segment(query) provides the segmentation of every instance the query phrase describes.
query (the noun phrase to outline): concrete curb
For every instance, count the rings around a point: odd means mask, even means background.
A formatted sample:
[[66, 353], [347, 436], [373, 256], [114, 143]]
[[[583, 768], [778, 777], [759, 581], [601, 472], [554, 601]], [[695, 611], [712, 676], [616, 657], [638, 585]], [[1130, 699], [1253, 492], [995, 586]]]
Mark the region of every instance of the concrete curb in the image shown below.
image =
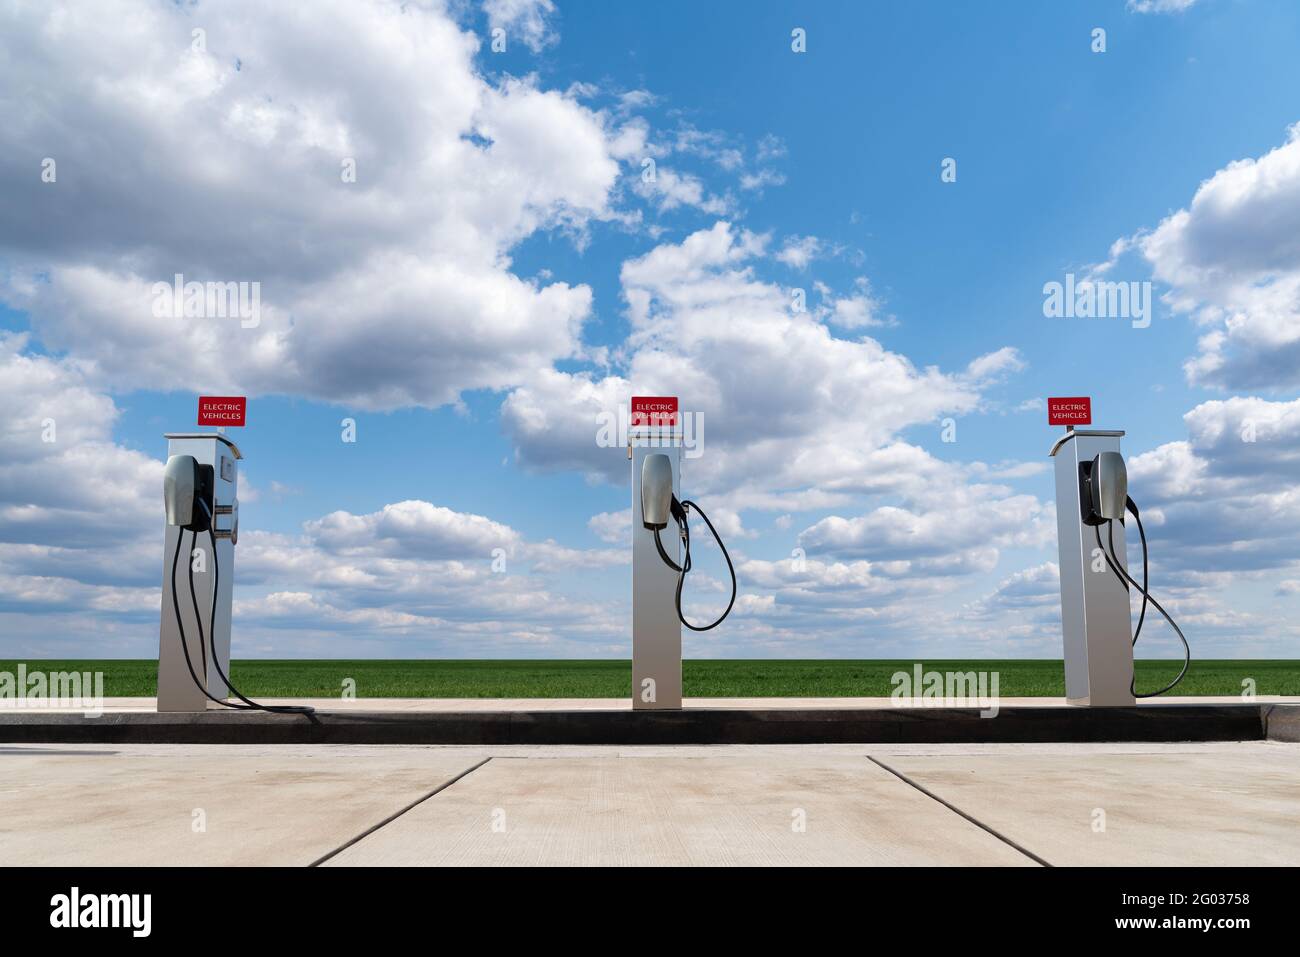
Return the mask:
[[674, 712], [588, 711], [404, 712], [321, 712], [314, 716], [215, 711], [195, 714], [109, 713], [90, 719], [79, 713], [0, 713], [0, 743], [367, 744], [452, 744], [485, 745], [540, 744], [626, 745], [719, 744], [1159, 742], [1270, 740], [1300, 741], [1300, 706], [1234, 704], [1117, 708], [1009, 707], [986, 719], [975, 709], [915, 708], [847, 709], [692, 709]]
[[1261, 708], [1266, 740], [1285, 742], [1300, 742], [1300, 706], [1271, 704]]

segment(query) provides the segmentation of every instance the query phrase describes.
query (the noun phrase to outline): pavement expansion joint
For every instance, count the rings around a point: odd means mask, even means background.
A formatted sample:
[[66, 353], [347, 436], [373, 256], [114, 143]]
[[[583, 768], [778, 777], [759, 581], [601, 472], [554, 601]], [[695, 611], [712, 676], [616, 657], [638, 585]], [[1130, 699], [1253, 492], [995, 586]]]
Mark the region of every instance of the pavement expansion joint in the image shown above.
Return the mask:
[[1009, 846], [1045, 867], [1054, 867], [1051, 863], [1021, 845], [910, 778], [871, 755], [867, 755], [868, 760], [928, 797], [932, 799]]
[[491, 761], [493, 757], [489, 756], [452, 777], [386, 818], [313, 861], [307, 866], [317, 867], [325, 863], [343, 851], [383, 828], [426, 801], [445, 790]]

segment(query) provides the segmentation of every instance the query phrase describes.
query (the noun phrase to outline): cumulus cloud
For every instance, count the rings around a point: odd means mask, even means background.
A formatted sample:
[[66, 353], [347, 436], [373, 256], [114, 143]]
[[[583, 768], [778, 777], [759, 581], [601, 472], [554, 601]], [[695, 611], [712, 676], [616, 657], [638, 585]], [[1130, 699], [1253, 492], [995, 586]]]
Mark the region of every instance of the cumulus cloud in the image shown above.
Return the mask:
[[[616, 606], [556, 590], [555, 577], [566, 570], [611, 568], [628, 562], [626, 549], [570, 549], [549, 540], [529, 541], [512, 527], [490, 518], [415, 500], [392, 503], [367, 514], [336, 511], [305, 523], [299, 535], [275, 534], [244, 526], [236, 553], [238, 653], [269, 649], [288, 654], [508, 654], [539, 646], [560, 655], [618, 647], [627, 625]], [[101, 654], [147, 657], [156, 650], [163, 522], [161, 461], [114, 443], [111, 433], [119, 413], [112, 399], [89, 386], [78, 362], [31, 353], [23, 336], [3, 333], [0, 337], [0, 401], [8, 411], [0, 428], [0, 615], [4, 654]]]
[[1055, 562], [1047, 561], [1015, 572], [1001, 579], [991, 591], [954, 609], [944, 608], [936, 611], [937, 624], [955, 648], [984, 657], [1022, 656], [1059, 657], [1061, 653], [1059, 570]]
[[[706, 507], [732, 545], [741, 587], [736, 623], [726, 637], [708, 636], [710, 653], [744, 642], [746, 648], [796, 650], [802, 628], [847, 654], [862, 639], [861, 625], [869, 619], [874, 637], [905, 639], [901, 605], [912, 596], [950, 592], [963, 577], [990, 572], [1004, 547], [1042, 547], [1052, 535], [1052, 508], [987, 479], [1018, 477], [1017, 466], [967, 468], [943, 462], [899, 436], [906, 429], [979, 408], [983, 389], [1024, 366], [1018, 352], [1007, 347], [972, 359], [965, 369], [950, 373], [918, 368], [869, 337], [840, 338], [815, 313], [792, 310], [786, 289], [762, 279], [758, 270], [781, 254], [769, 252], [769, 237], [721, 222], [625, 262], [620, 273], [631, 331], [617, 373], [545, 371], [508, 395], [502, 418], [528, 468], [581, 470], [594, 480], [628, 481], [624, 448], [597, 442], [599, 421], [616, 416], [632, 394], [677, 394], [702, 425], [701, 455], [683, 460], [683, 482]], [[748, 536], [742, 515], [749, 510], [778, 511], [780, 529], [793, 525], [792, 512], [836, 510], [789, 541], [803, 553], [798, 561], [774, 562], [748, 557], [734, 544]], [[603, 539], [620, 542], [627, 523], [626, 511], [594, 516], [589, 525]], [[875, 498], [890, 502], [842, 514]], [[713, 591], [701, 581], [701, 602]]]
[[865, 277], [857, 277], [854, 282], [854, 290], [850, 295], [834, 296], [828, 288], [823, 291], [824, 300], [819, 309], [819, 315], [832, 324], [841, 328], [851, 330], [895, 324], [892, 317], [887, 318], [881, 315], [883, 304], [873, 291], [869, 280]]
[[815, 236], [808, 236], [791, 236], [786, 239], [781, 250], [773, 257], [778, 261], [799, 270], [805, 270], [811, 262], [823, 252], [823, 242]]
[[591, 517], [588, 522], [588, 527], [600, 540], [612, 544], [619, 544], [631, 547], [631, 527], [632, 517], [631, 508], [615, 512], [608, 512], [600, 513]]
[[141, 525], [162, 518], [159, 503], [148, 498], [149, 487], [161, 489], [162, 471], [158, 461], [112, 443], [110, 433], [119, 413], [112, 399], [88, 387], [78, 363], [25, 352], [26, 336], [0, 333], [0, 403], [6, 411], [0, 422], [0, 542], [8, 555], [16, 555], [11, 546], [52, 546], [44, 561], [65, 549], [105, 546], [136, 536]]
[[694, 207], [707, 214], [722, 215], [728, 212], [731, 203], [725, 198], [710, 194], [700, 178], [688, 173], [679, 173], [670, 168], [661, 166], [655, 169], [654, 177], [639, 176], [633, 190], [642, 197], [655, 202], [660, 212], [666, 212], [685, 206]]
[[1059, 623], [1059, 605], [1060, 593], [1059, 566], [1049, 561], [1014, 573], [1000, 582], [991, 595], [981, 601], [979, 607], [987, 612], [1000, 609], [1034, 610], [1045, 611], [1046, 617]]
[[[147, 380], [153, 387], [296, 394], [372, 408], [452, 403], [467, 388], [508, 389], [534, 368], [577, 355], [592, 296], [586, 286], [522, 281], [509, 271], [508, 249], [542, 228], [564, 230], [580, 241], [590, 222], [615, 217], [609, 201], [620, 170], [614, 144], [631, 149], [626, 132], [570, 96], [513, 78], [492, 86], [475, 69], [478, 39], [456, 26], [440, 3], [420, 5], [374, 0], [315, 9], [309, 23], [295, 7], [236, 0], [211, 7], [124, 3], [11, 6], [0, 15], [8, 44], [24, 55], [0, 60], [0, 195], [7, 211], [0, 223], [0, 246], [11, 261], [0, 294], [10, 306], [30, 312], [34, 332], [47, 347], [80, 358], [99, 383], [127, 389]], [[176, 273], [193, 282], [259, 282], [260, 321], [159, 314], [157, 283], [171, 284]], [[503, 2], [496, 11], [522, 22], [547, 5]], [[55, 160], [55, 182], [40, 181], [41, 154]]]
[[772, 169], [764, 168], [756, 171], [743, 173], [739, 181], [740, 188], [747, 191], [760, 191], [769, 186], [781, 186], [787, 181], [784, 174]]
[[[782, 495], [802, 496], [804, 508], [838, 501], [834, 494], [880, 485], [884, 451], [902, 429], [978, 408], [981, 388], [1021, 363], [1013, 349], [975, 358], [967, 369], [950, 375], [933, 368], [920, 369], [871, 338], [837, 338], [813, 313], [792, 310], [787, 290], [759, 278], [754, 267], [767, 257], [768, 238], [723, 221], [625, 262], [620, 273], [630, 326], [622, 372], [610, 374], [545, 370], [507, 396], [501, 415], [523, 465], [546, 469], [575, 469], [616, 482], [627, 481], [621, 448], [601, 447], [597, 441], [601, 416], [615, 416], [633, 394], [677, 394], [703, 424], [702, 455], [686, 462], [692, 488], [704, 491], [724, 487], [739, 507], [781, 508]], [[916, 448], [914, 458], [922, 462], [928, 457]]]
[[1197, 355], [1184, 364], [1189, 383], [1230, 389], [1289, 388], [1300, 386], [1300, 126], [1291, 127], [1286, 143], [1257, 158], [1247, 158], [1230, 163], [1199, 186], [1188, 206], [1173, 213], [1153, 229], [1116, 242], [1109, 265], [1129, 250], [1136, 250], [1150, 263], [1155, 278], [1169, 287], [1164, 299], [1176, 313], [1188, 315], [1203, 330]]
[[[583, 342], [594, 299], [588, 286], [541, 269], [518, 277], [509, 258], [519, 243], [546, 231], [582, 245], [599, 222], [633, 222], [617, 205], [635, 194], [662, 212], [734, 216], [736, 201], [688, 166], [735, 176], [741, 191], [778, 183], [783, 144], [767, 136], [753, 150], [723, 135], [680, 127], [659, 144], [632, 110], [653, 105], [654, 94], [631, 90], [604, 112], [589, 106], [602, 92], [586, 83], [549, 91], [535, 78], [488, 81], [477, 67], [479, 39], [457, 26], [442, 3], [351, 2], [307, 19], [292, 7], [236, 0], [211, 9], [189, 5], [43, 5], [0, 12], [6, 36], [24, 55], [0, 62], [0, 249], [8, 260], [0, 297], [32, 315], [32, 343], [9, 336], [0, 375], [31, 415], [6, 421], [13, 455], [0, 463], [0, 615], [42, 608], [42, 627], [75, 628], [74, 608], [102, 609], [106, 633], [133, 620], [137, 653], [147, 653], [157, 597], [160, 462], [112, 443], [113, 391], [151, 388], [293, 394], [370, 409], [451, 404], [472, 388], [505, 391], [501, 420], [524, 468], [583, 472], [593, 481], [627, 482], [625, 448], [600, 442], [600, 414], [618, 414], [632, 394], [678, 393], [703, 424], [701, 456], [684, 460], [684, 480], [729, 539], [742, 584], [732, 629], [688, 640], [688, 652], [887, 653], [914, 640], [914, 602], [949, 595], [996, 569], [1005, 549], [1051, 548], [1052, 507], [1011, 487], [1043, 466], [946, 462], [924, 450], [914, 432], [988, 409], [987, 390], [1025, 365], [1017, 350], [1005, 346], [948, 369], [919, 366], [864, 332], [889, 322], [867, 276], [802, 312], [768, 272], [778, 263], [802, 270], [835, 247], [797, 234], [774, 250], [772, 237], [723, 220], [625, 260], [619, 275], [627, 341], [594, 349]], [[237, 622], [244, 638], [296, 653], [514, 653], [626, 653], [626, 608], [565, 573], [626, 565], [628, 509], [592, 516], [588, 529], [608, 547], [586, 548], [522, 534], [501, 520], [410, 499], [367, 511], [331, 511], [288, 535], [246, 528], [239, 544]], [[258, 323], [157, 314], [157, 285], [180, 273], [191, 280], [260, 282]], [[1191, 440], [1149, 454], [1245, 497], [1253, 463], [1228, 454], [1211, 421], [1236, 429], [1245, 410], [1189, 418]], [[1187, 223], [1146, 237], [1201, 308], [1225, 280]], [[555, 42], [550, 0], [488, 0], [486, 19], [534, 50]], [[701, 616], [726, 595], [719, 555], [704, 535], [690, 601]], [[749, 555], [753, 511], [771, 511], [793, 557], [774, 562]], [[1000, 584], [981, 614], [1013, 614], [1017, 597], [1044, 584], [1041, 567]], [[968, 607], [938, 616], [936, 627], [973, 641], [994, 625]], [[47, 406], [73, 429], [66, 448], [31, 445]], [[1184, 522], [1171, 491], [1151, 493], [1152, 524]], [[1290, 417], [1270, 408], [1248, 410], [1277, 434], [1290, 433]], [[57, 160], [57, 182], [41, 183], [32, 143]], [[76, 469], [95, 480], [64, 498], [58, 477]], [[639, 162], [678, 153], [646, 184]], [[1239, 254], [1281, 276], [1293, 262]], [[1189, 221], [1221, 204], [1191, 203]]]
[[798, 543], [810, 551], [853, 557], [900, 560], [951, 559], [954, 554], [969, 556], [967, 561], [976, 562], [981, 554], [996, 560], [997, 552], [988, 548], [992, 545], [1045, 545], [1050, 540], [1055, 514], [1032, 495], [1009, 495], [1001, 488], [1002, 497], [988, 494], [995, 489], [975, 487], [959, 492], [964, 501], [953, 501], [949, 507], [934, 507], [921, 513], [897, 506], [884, 506], [867, 514], [847, 519], [836, 515], [821, 520], [800, 534]]
[[557, 11], [552, 0], [485, 0], [483, 5], [491, 28], [502, 28], [509, 33], [517, 33], [529, 49], [537, 52], [558, 41], [558, 36], [551, 26], [551, 19]]
[[[1253, 396], [1201, 403], [1184, 416], [1188, 437], [1128, 458], [1129, 492], [1140, 507], [1149, 542], [1152, 593], [1170, 610], [1189, 637], [1195, 657], [1268, 655], [1292, 645], [1299, 634], [1291, 618], [1278, 612], [1276, 601], [1296, 595], [1296, 576], [1300, 568], [1300, 500], [1292, 487], [1300, 464], [1300, 401], [1274, 402]], [[953, 614], [941, 609], [947, 635], [962, 638], [983, 652], [1059, 653], [1060, 633], [1058, 571], [1054, 562], [1045, 562], [1009, 576], [988, 594]], [[1157, 616], [1147, 615], [1140, 652], [1149, 656], [1178, 657], [1182, 649], [1172, 631]], [[1131, 517], [1128, 522], [1129, 565], [1136, 575], [1142, 555]], [[1047, 527], [1042, 545], [1054, 552], [1055, 534]], [[1268, 608], [1262, 613], [1251, 606], [1262, 597]], [[1131, 595], [1135, 623], [1139, 595]], [[958, 511], [954, 529], [964, 528]]]
[[1189, 438], [1160, 446], [1129, 460], [1130, 493], [1143, 511], [1149, 535], [1163, 544], [1157, 551], [1153, 541], [1152, 561], [1179, 573], [1182, 584], [1217, 576], [1221, 580], [1233, 574], [1292, 568], [1300, 559], [1300, 494], [1293, 481], [1300, 467], [1300, 401], [1274, 402], [1259, 398], [1236, 397], [1203, 403], [1184, 415]]
[[483, 516], [461, 513], [423, 501], [410, 500], [383, 506], [381, 510], [364, 516], [338, 510], [306, 525], [307, 534], [324, 550], [345, 555], [369, 554], [436, 559], [482, 559], [490, 557], [499, 549], [508, 555], [517, 551], [520, 539], [514, 530]]
[[544, 642], [556, 654], [568, 654], [588, 643], [617, 643], [627, 627], [617, 609], [555, 590], [551, 576], [558, 571], [616, 566], [628, 560], [623, 550], [565, 548], [552, 541], [528, 542], [513, 528], [483, 516], [463, 513], [422, 501], [405, 501], [364, 515], [338, 512], [304, 523], [301, 536], [251, 532], [239, 545], [240, 575], [253, 594], [239, 609], [252, 629], [340, 629], [361, 644], [371, 640], [418, 641], [424, 652], [496, 655]]
[[671, 137], [672, 150], [679, 153], [698, 155], [710, 160], [723, 170], [736, 171], [745, 164], [744, 152], [731, 142], [731, 137], [721, 131], [715, 130], [701, 130], [689, 124], [681, 124]]

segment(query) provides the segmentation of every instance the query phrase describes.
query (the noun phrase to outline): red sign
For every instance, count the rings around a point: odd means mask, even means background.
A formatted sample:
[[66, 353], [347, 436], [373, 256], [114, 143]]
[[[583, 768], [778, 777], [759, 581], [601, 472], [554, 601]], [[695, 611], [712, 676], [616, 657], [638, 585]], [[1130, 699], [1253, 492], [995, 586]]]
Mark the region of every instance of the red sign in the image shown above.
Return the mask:
[[678, 426], [678, 398], [674, 396], [670, 397], [640, 397], [634, 396], [631, 400], [631, 414], [630, 425], [635, 426]]
[[208, 397], [200, 396], [198, 408], [198, 425], [231, 426], [244, 427], [246, 418], [246, 397]]
[[1070, 426], [1091, 424], [1091, 402], [1090, 397], [1049, 397], [1047, 401], [1049, 421], [1049, 425], [1065, 425]]

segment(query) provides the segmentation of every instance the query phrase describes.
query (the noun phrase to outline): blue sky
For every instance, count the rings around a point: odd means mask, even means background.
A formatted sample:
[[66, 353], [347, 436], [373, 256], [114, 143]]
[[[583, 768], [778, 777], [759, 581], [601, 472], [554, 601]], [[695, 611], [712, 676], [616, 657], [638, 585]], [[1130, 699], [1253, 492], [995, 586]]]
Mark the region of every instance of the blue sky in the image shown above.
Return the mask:
[[[163, 432], [193, 428], [197, 393], [249, 394], [237, 567], [236, 656], [627, 656], [629, 488], [623, 451], [596, 446], [596, 418], [636, 393], [676, 394], [705, 420], [705, 455], [686, 464], [685, 487], [718, 521], [738, 562], [741, 600], [723, 629], [686, 640], [688, 656], [1059, 656], [1053, 505], [1044, 396], [1092, 395], [1096, 426], [1126, 429], [1132, 491], [1149, 516], [1155, 584], [1203, 656], [1294, 656], [1300, 584], [1300, 503], [1291, 501], [1300, 447], [1300, 123], [1299, 7], [1266, 0], [1040, 3], [606, 4], [535, 0], [395, 4], [378, 1], [338, 8], [224, 4], [22, 5], [4, 14], [0, 146], [0, 388], [11, 411], [0, 452], [0, 654], [149, 656], [156, 652]], [[1046, 318], [1043, 287], [1067, 275], [1154, 284], [1153, 320]], [[200, 281], [260, 283], [260, 322], [155, 315], [151, 285], [178, 272]], [[705, 554], [695, 595], [700, 617], [725, 598], [716, 554]], [[1150, 655], [1176, 652], [1164, 631], [1151, 631]], [[342, 419], [356, 419], [357, 442], [341, 442]], [[490, 568], [495, 547], [510, 553], [504, 574]]]

